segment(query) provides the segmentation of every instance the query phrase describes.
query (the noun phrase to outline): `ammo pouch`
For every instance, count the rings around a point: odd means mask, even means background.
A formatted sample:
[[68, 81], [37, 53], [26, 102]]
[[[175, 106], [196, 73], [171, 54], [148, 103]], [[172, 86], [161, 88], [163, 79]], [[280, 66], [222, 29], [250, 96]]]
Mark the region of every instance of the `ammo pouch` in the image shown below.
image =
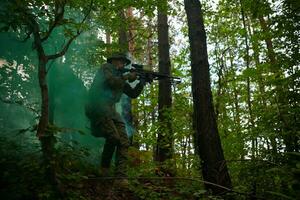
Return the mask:
[[95, 137], [103, 137], [102, 130], [101, 132], [101, 127], [99, 127], [99, 122], [98, 122], [100, 117], [99, 116], [99, 115], [94, 107], [88, 104], [86, 105], [85, 106], [85, 114], [90, 121], [90, 126], [91, 134]]

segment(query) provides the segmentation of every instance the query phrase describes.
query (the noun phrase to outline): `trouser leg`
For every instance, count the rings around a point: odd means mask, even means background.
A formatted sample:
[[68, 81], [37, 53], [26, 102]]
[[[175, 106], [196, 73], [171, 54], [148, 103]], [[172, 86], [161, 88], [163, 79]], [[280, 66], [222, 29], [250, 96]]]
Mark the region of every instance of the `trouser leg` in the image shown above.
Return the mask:
[[104, 134], [105, 142], [102, 154], [101, 163], [101, 167], [105, 168], [109, 168], [110, 166], [113, 155], [114, 152], [117, 146], [120, 142], [120, 139], [118, 131], [115, 124], [114, 124], [113, 120], [109, 119], [102, 123], [102, 130], [106, 133]]
[[126, 175], [127, 168], [128, 154], [129, 141], [128, 138], [126, 131], [125, 124], [122, 122], [115, 122], [115, 124], [119, 134], [120, 140], [116, 147], [116, 175], [121, 177], [125, 177]]
[[102, 154], [101, 161], [101, 167], [105, 168], [109, 168], [111, 163], [112, 157], [115, 150], [116, 144], [115, 142], [107, 138], [105, 142]]
[[116, 148], [116, 175], [119, 176], [126, 176], [127, 167], [128, 153], [129, 142], [128, 137], [126, 131], [125, 125], [123, 122], [116, 120], [108, 119], [104, 119], [106, 120], [102, 120], [98, 121], [97, 126], [102, 131], [103, 135], [106, 140], [105, 141], [104, 147], [101, 160], [101, 167], [105, 168], [109, 168], [111, 163], [112, 157], [115, 150]]

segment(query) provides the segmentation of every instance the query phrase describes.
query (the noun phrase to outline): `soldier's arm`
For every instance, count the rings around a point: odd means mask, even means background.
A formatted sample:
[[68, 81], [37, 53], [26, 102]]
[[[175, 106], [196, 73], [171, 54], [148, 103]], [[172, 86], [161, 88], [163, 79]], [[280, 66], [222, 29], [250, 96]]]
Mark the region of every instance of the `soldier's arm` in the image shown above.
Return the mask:
[[105, 81], [111, 89], [123, 88], [121, 87], [123, 87], [125, 83], [124, 79], [120, 76], [116, 76], [114, 75], [112, 70], [112, 66], [109, 65], [111, 64], [104, 64], [102, 67], [103, 72], [105, 80]]
[[140, 81], [133, 89], [128, 83], [125, 83], [124, 88], [124, 93], [131, 98], [137, 98], [140, 94], [142, 91], [144, 87], [145, 83], [144, 83]]

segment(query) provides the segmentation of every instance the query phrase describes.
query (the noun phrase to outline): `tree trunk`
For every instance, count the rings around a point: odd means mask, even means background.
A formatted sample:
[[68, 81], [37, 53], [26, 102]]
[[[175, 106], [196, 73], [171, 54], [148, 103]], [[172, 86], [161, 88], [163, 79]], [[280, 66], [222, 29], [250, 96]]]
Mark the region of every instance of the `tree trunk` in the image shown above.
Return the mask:
[[105, 38], [105, 43], [109, 45], [107, 45], [106, 50], [107, 54], [111, 54], [112, 52], [111, 46], [109, 44], [111, 44], [111, 32], [108, 30], [106, 30], [105, 32], [106, 40]]
[[[119, 45], [121, 52], [130, 53], [129, 50], [130, 41], [129, 43], [128, 36], [128, 28], [129, 27], [125, 26], [126, 18], [123, 8], [119, 13], [120, 20], [121, 20], [123, 25], [121, 26], [120, 26], [118, 34], [119, 34]], [[125, 120], [127, 129], [128, 130], [134, 130], [133, 126], [133, 122], [132, 105], [132, 99], [129, 97], [125, 95], [122, 98], [122, 115]], [[129, 139], [131, 146], [133, 142], [133, 133], [129, 133], [127, 130], [127, 133], [129, 135]], [[131, 40], [132, 41], [131, 43], [133, 43], [133, 41]]]
[[[159, 125], [157, 141], [156, 153], [155, 160], [161, 163], [172, 157], [173, 141], [171, 119], [171, 111], [172, 100], [171, 93], [171, 84], [170, 80], [166, 79], [161, 79], [163, 80], [159, 80], [159, 94], [158, 101], [159, 117], [158, 115]], [[159, 68], [159, 72], [166, 75], [170, 75], [170, 71], [171, 67], [169, 51], [170, 47], [169, 43], [168, 24], [166, 11], [162, 11], [160, 7], [158, 10], [158, 46]], [[164, 4], [167, 8], [167, 1], [163, 1]]]
[[[265, 39], [265, 41], [267, 48], [267, 54], [271, 65], [273, 65], [270, 67], [275, 67], [276, 69], [276, 59], [274, 50], [272, 40], [270, 36], [267, 36], [263, 39]], [[265, 34], [268, 34], [269, 33], [269, 29], [265, 20], [263, 16], [260, 15], [259, 17], [259, 21], [262, 29]]]
[[[299, 141], [299, 138], [297, 136], [297, 132], [295, 127], [290, 125], [289, 121], [286, 116], [287, 116], [287, 110], [289, 110], [285, 107], [289, 107], [289, 102], [287, 102], [287, 98], [285, 94], [286, 90], [283, 85], [279, 84], [275, 84], [275, 104], [277, 108], [278, 117], [282, 124], [281, 126], [284, 143], [286, 146], [285, 151], [287, 152], [291, 152], [296, 151], [298, 144], [293, 141]], [[274, 74], [276, 79], [279, 79], [284, 76], [276, 57], [276, 53], [273, 46], [272, 37], [270, 33], [272, 32], [269, 27], [267, 22], [264, 17], [264, 13], [259, 13], [258, 18], [261, 28], [264, 34], [264, 39], [266, 44], [267, 50], [267, 55], [269, 60], [271, 72]]]
[[129, 20], [128, 33], [128, 49], [130, 53], [133, 56], [131, 57], [135, 57], [135, 40], [134, 42], [135, 33], [134, 29], [135, 29], [133, 21], [134, 17], [133, 15], [133, 11], [132, 7], [130, 7], [126, 9], [126, 15], [127, 13], [126, 18], [128, 22]]
[[[221, 57], [221, 63], [218, 67], [218, 70], [217, 74], [218, 78], [217, 83], [218, 87], [217, 85], [217, 93], [215, 105], [216, 117], [217, 120], [220, 112], [220, 99], [222, 98], [223, 90], [223, 81], [227, 81], [225, 80], [223, 80], [223, 76], [224, 64], [223, 57]], [[222, 54], [221, 56], [223, 56]]]
[[[191, 57], [192, 79], [192, 84], [193, 106], [194, 111], [193, 118], [193, 125], [195, 133], [195, 143], [196, 151], [199, 155], [201, 160], [203, 177], [205, 181], [211, 182], [228, 188], [232, 188], [230, 177], [228, 173], [226, 161], [225, 161], [217, 126], [213, 105], [211, 89], [210, 84], [209, 67], [207, 51], [206, 36], [203, 20], [201, 6], [199, 0], [185, 0], [184, 3], [188, 21], [189, 34]], [[206, 183], [205, 186], [207, 189], [211, 189], [214, 194], [219, 194], [227, 191], [220, 187], [214, 186]]]
[[[263, 109], [263, 113], [262, 111], [263, 114], [268, 105], [266, 100], [265, 93], [264, 77], [262, 75], [263, 73], [258, 73], [258, 86], [260, 94], [259, 102], [261, 105]], [[260, 52], [259, 51], [259, 42], [258, 40], [254, 38], [252, 41], [253, 51], [253, 55], [256, 69], [260, 72], [260, 65], [261, 65], [259, 57]], [[274, 156], [277, 155], [277, 146], [276, 137], [272, 135], [267, 138], [267, 141], [268, 150], [270, 150], [270, 146], [271, 143], [273, 157]], [[249, 34], [251, 38], [253, 38], [253, 35], [255, 35], [254, 26], [253, 26], [252, 30], [252, 34], [249, 26]], [[268, 140], [270, 140], [270, 144], [269, 145], [269, 141]]]
[[[256, 138], [253, 134], [254, 134], [252, 130], [253, 130], [254, 124], [252, 108], [251, 96], [250, 81], [250, 77], [248, 76], [246, 81], [247, 85], [247, 106], [249, 113], [248, 128], [249, 134], [251, 138], [252, 145], [251, 149], [252, 153], [252, 159], [255, 159], [257, 139]], [[242, 0], [240, 0], [241, 11], [241, 15], [243, 24], [243, 26], [245, 33], [244, 40], [245, 38], [245, 54], [244, 58], [246, 65], [246, 67], [247, 71], [250, 67], [250, 57], [249, 52], [250, 46], [249, 48], [248, 34], [245, 16]]]
[[[242, 147], [240, 149], [240, 158], [243, 160], [246, 154], [244, 146], [244, 135], [243, 135], [241, 130], [242, 130], [241, 120], [240, 111], [239, 96], [239, 90], [237, 86], [237, 80], [233, 80], [232, 84], [233, 88], [234, 104], [233, 113], [234, 111], [234, 117], [235, 127], [234, 131], [235, 131]], [[230, 65], [229, 67], [233, 69], [234, 67], [234, 53], [231, 48], [230, 50], [229, 48], [229, 55]]]
[[37, 133], [39, 139], [41, 143], [42, 150], [44, 157], [45, 165], [47, 168], [47, 175], [52, 184], [57, 184], [55, 169], [54, 148], [55, 142], [55, 138], [52, 131], [47, 131], [47, 130], [49, 123], [49, 98], [48, 87], [46, 77], [46, 64], [47, 62], [44, 56], [40, 55], [43, 53], [39, 52], [38, 51], [39, 57], [39, 83], [41, 91], [42, 102], [41, 107], [41, 115], [38, 126]]
[[122, 8], [119, 12], [119, 17], [122, 23], [122, 24], [119, 28], [118, 36], [119, 41], [120, 51], [124, 52], [128, 52], [128, 44], [127, 29], [125, 25], [126, 17], [124, 13], [124, 11]]
[[43, 153], [44, 165], [46, 169], [46, 177], [53, 187], [54, 191], [60, 194], [56, 177], [54, 151], [55, 138], [52, 131], [47, 131], [49, 124], [49, 95], [48, 91], [47, 78], [46, 79], [47, 73], [46, 66], [48, 62], [48, 58], [45, 54], [44, 47], [43, 49], [40, 33], [39, 26], [37, 22], [32, 18], [31, 18], [29, 26], [32, 30], [34, 38], [34, 45], [36, 49], [38, 56], [38, 71], [39, 85], [41, 92], [41, 100], [42, 98], [41, 107], [41, 114], [38, 125], [37, 130], [37, 136], [40, 140], [42, 152]]

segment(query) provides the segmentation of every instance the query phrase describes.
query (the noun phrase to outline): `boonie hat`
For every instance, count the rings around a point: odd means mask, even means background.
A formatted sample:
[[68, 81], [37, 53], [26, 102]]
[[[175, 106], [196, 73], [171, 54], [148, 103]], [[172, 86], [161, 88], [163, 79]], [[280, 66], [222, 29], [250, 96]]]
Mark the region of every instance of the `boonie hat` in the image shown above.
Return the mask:
[[109, 58], [108, 56], [107, 61], [109, 63], [111, 63], [113, 59], [117, 59], [122, 60], [127, 64], [125, 65], [129, 65], [131, 62], [130, 58], [124, 53], [116, 53], [112, 54]]

